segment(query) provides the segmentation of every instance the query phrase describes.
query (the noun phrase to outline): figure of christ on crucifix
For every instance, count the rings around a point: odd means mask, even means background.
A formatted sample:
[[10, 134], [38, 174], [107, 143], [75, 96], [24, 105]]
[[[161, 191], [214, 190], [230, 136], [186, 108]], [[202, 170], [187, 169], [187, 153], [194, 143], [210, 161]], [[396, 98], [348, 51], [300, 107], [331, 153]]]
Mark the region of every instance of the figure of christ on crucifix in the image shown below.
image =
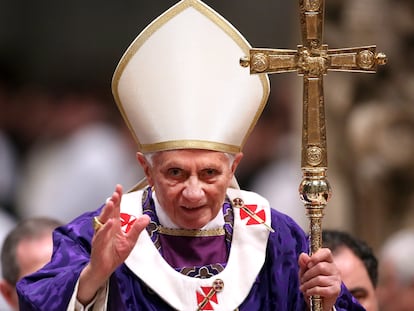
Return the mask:
[[[327, 152], [325, 114], [323, 86], [323, 77], [329, 71], [339, 71], [375, 73], [378, 65], [386, 64], [387, 59], [384, 53], [376, 53], [376, 45], [338, 49], [328, 49], [327, 45], [323, 43], [324, 11], [325, 0], [299, 0], [301, 35], [302, 33], [302, 45], [298, 45], [297, 50], [275, 49], [265, 49], [255, 48], [250, 50], [250, 55], [240, 59], [240, 64], [244, 67], [250, 66], [250, 74], [296, 72], [303, 77], [303, 109], [301, 165], [303, 176], [299, 189], [300, 197], [305, 206], [309, 221], [310, 247], [310, 255], [322, 247], [322, 220], [324, 213], [324, 209], [331, 196], [331, 188], [326, 177], [327, 167]], [[322, 299], [316, 296], [311, 298], [311, 306], [313, 311], [322, 310]]]

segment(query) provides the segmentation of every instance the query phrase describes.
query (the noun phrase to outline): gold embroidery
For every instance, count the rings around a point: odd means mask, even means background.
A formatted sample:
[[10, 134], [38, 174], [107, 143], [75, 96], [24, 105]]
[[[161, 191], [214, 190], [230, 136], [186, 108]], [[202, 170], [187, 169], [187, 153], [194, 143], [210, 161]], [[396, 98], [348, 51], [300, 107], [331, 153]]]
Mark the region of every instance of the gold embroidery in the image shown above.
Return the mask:
[[216, 236], [225, 235], [225, 231], [224, 228], [209, 229], [205, 230], [195, 229], [179, 229], [167, 228], [162, 226], [158, 226], [158, 233], [167, 235], [176, 236], [198, 237]]

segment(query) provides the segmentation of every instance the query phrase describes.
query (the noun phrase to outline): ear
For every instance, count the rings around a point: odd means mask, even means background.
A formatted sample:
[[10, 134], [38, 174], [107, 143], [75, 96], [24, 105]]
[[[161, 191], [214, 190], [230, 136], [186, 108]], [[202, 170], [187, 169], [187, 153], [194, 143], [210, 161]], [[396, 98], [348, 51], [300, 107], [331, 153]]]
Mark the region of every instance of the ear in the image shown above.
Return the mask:
[[231, 167], [232, 173], [234, 174], [240, 162], [243, 157], [243, 153], [241, 152], [240, 152], [235, 155], [234, 160]]
[[0, 281], [0, 292], [4, 298], [7, 303], [15, 310], [18, 310], [18, 298], [15, 286], [13, 286], [4, 279]]
[[136, 157], [139, 163], [143, 169], [145, 175], [148, 182], [149, 186], [153, 186], [153, 182], [151, 170], [151, 166], [148, 162], [143, 153], [139, 152], [137, 152], [136, 155]]

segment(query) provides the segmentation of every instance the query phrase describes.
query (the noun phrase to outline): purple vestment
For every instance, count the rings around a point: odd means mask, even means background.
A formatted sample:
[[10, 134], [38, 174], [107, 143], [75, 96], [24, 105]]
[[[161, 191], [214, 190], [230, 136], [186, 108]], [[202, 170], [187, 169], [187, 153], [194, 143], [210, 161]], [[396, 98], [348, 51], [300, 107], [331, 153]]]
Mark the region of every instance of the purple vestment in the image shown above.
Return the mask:
[[[51, 262], [39, 271], [22, 279], [17, 285], [21, 310], [61, 311], [66, 310], [81, 272], [89, 260], [93, 230], [91, 225], [93, 217], [100, 214], [100, 209], [94, 212], [84, 214], [65, 226], [58, 228], [54, 233], [54, 250]], [[300, 253], [308, 251], [308, 242], [306, 236], [299, 226], [289, 217], [271, 209], [271, 223], [275, 232], [270, 233], [266, 248], [266, 259], [247, 297], [239, 307], [239, 311], [293, 311], [306, 310], [306, 303], [299, 289], [298, 270], [297, 260]], [[167, 302], [162, 299], [130, 270], [124, 263], [113, 274], [110, 279], [109, 288], [108, 310], [121, 311], [126, 310], [155, 311], [174, 310]], [[342, 290], [336, 304], [336, 310], [341, 311], [364, 310], [342, 285]], [[157, 271], [154, 271], [154, 278], [157, 278]], [[227, 258], [221, 254], [218, 258]], [[207, 262], [203, 264], [216, 264]], [[243, 258], [239, 259], [243, 264]]]

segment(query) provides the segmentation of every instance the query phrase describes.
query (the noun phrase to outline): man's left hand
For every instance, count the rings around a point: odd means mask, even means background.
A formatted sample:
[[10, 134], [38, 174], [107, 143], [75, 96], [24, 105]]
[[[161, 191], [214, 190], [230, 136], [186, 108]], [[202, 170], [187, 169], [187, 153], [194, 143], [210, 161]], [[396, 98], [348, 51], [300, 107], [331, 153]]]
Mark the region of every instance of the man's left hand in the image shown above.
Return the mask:
[[334, 263], [331, 251], [327, 248], [321, 248], [311, 256], [305, 253], [300, 254], [298, 262], [300, 269], [299, 271], [300, 289], [309, 302], [309, 296], [320, 296], [323, 300], [323, 311], [331, 311], [341, 291], [341, 278], [339, 270]]

